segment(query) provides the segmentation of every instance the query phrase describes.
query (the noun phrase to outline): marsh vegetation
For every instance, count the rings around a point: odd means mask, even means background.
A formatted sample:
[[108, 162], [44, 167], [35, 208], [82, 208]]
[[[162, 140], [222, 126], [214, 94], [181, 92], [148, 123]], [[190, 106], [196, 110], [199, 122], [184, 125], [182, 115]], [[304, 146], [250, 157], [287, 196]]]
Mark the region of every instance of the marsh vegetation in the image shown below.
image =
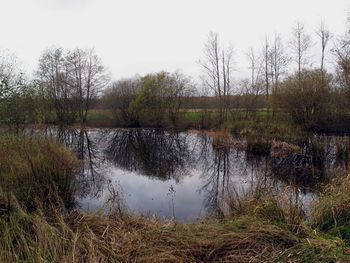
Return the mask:
[[[112, 81], [103, 62], [94, 49], [74, 49], [52, 48], [45, 50], [40, 57], [37, 69], [31, 77], [26, 76], [21, 69], [15, 55], [5, 52], [0, 55], [0, 262], [350, 262], [350, 183], [349, 179], [350, 143], [350, 32], [346, 31], [330, 45], [331, 34], [322, 23], [316, 34], [320, 48], [321, 60], [310, 62], [311, 35], [299, 21], [287, 41], [278, 33], [265, 41], [261, 51], [250, 49], [247, 53], [250, 78], [239, 79], [235, 77], [233, 48], [221, 42], [217, 33], [209, 33], [199, 65], [202, 70], [201, 83], [182, 73], [161, 71]], [[328, 68], [324, 60], [332, 52], [334, 67]]]
[[[125, 262], [173, 261], [177, 262], [220, 261], [258, 262], [265, 261], [330, 262], [349, 260], [349, 178], [334, 175], [335, 168], [340, 175], [345, 169], [347, 159], [338, 158], [343, 155], [337, 152], [337, 143], [347, 141], [347, 137], [327, 137], [315, 138], [318, 144], [323, 143], [314, 154], [306, 155], [301, 152], [315, 151], [313, 146], [287, 156], [271, 156], [264, 158], [246, 153], [241, 154], [232, 149], [219, 149], [213, 146], [213, 139], [207, 136], [188, 134], [173, 134], [157, 130], [134, 130], [80, 131], [75, 129], [63, 132], [51, 127], [47, 130], [27, 131], [31, 139], [16, 135], [2, 135], [0, 139], [2, 150], [9, 154], [1, 154], [1, 204], [0, 225], [2, 236], [0, 243], [0, 257], [1, 261], [60, 262], [94, 262], [98, 261]], [[140, 177], [150, 178], [142, 186], [153, 183], [152, 188], [157, 187], [157, 183], [174, 180], [173, 189], [163, 189], [171, 194], [158, 194], [156, 198], [173, 198], [174, 214], [182, 219], [179, 207], [190, 205], [188, 198], [181, 204], [181, 197], [186, 193], [180, 190], [181, 182], [186, 185], [186, 177], [200, 177], [204, 194], [203, 202], [209, 213], [199, 221], [193, 221], [186, 224], [179, 224], [173, 219], [157, 218], [135, 213], [127, 197], [126, 188], [122, 191], [110, 185], [118, 171], [129, 171], [122, 176], [133, 178], [132, 182], [137, 184]], [[92, 212], [84, 209], [82, 196], [98, 197], [101, 189], [109, 190], [102, 208]], [[198, 165], [204, 172], [199, 175], [190, 175], [186, 171], [193, 169], [193, 159], [187, 159], [186, 152], [195, 158], [200, 154], [204, 155]], [[103, 165], [98, 163], [104, 159], [113, 167], [111, 177], [101, 180], [99, 172]], [[314, 192], [315, 198], [307, 213], [305, 198], [310, 192]], [[100, 135], [113, 141], [104, 147], [96, 146]], [[244, 191], [232, 191], [242, 185], [241, 178], [251, 182], [246, 184]], [[147, 162], [149, 151], [153, 152], [154, 162]], [[141, 133], [150, 133], [145, 145]], [[60, 145], [57, 141], [69, 145], [73, 152]], [[139, 201], [148, 198], [141, 193]], [[136, 191], [143, 191], [142, 187], [136, 187]], [[242, 175], [243, 168], [248, 176]], [[177, 160], [167, 164], [167, 160]], [[289, 162], [294, 164], [286, 168]], [[299, 176], [301, 181], [294, 181]]]

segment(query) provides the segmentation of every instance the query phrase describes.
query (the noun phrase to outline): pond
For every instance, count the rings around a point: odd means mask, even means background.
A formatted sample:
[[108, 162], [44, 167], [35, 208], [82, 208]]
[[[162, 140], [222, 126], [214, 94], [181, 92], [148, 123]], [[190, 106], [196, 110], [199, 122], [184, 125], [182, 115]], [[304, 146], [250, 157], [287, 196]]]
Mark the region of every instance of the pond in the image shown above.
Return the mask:
[[257, 186], [269, 187], [275, 191], [288, 193], [288, 198], [299, 204], [306, 214], [317, 197], [319, 184], [328, 179], [333, 173], [346, 170], [348, 165], [347, 161], [349, 141], [348, 136], [314, 136], [303, 143], [298, 153], [281, 156], [256, 156], [238, 148], [215, 147], [212, 137], [200, 133], [190, 132], [174, 132], [156, 129], [79, 129], [75, 128], [63, 129], [51, 126], [44, 129], [31, 130], [29, 134], [53, 138], [71, 148], [82, 162], [77, 178], [77, 206], [86, 211], [106, 210], [106, 202], [116, 200], [110, 197], [118, 196], [128, 210], [133, 213], [156, 217], [162, 219], [174, 218], [181, 222], [190, 222], [216, 212], [225, 210], [225, 200], [239, 197], [257, 189]]

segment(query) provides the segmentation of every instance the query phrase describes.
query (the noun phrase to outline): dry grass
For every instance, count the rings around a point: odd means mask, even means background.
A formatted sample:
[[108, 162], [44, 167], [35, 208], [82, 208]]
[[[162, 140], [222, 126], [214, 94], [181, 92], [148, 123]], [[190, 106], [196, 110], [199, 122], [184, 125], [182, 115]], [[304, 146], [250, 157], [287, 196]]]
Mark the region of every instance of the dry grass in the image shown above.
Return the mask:
[[350, 246], [350, 174], [345, 178], [335, 178], [332, 183], [329, 184], [323, 192], [320, 199], [313, 212], [313, 218], [312, 223], [313, 227], [330, 234], [342, 238]]
[[118, 217], [84, 213], [77, 210], [66, 215], [59, 213], [46, 217], [41, 213], [28, 214], [18, 209], [7, 218], [0, 218], [0, 228], [2, 235], [0, 242], [0, 262], [7, 262], [277, 262], [305, 262], [304, 259], [310, 259], [310, 262], [345, 262], [346, 256], [342, 252], [345, 248], [341, 240], [332, 240], [313, 235], [303, 238], [284, 228], [253, 217], [243, 217], [217, 222], [206, 222], [194, 224], [161, 223], [148, 218], [126, 217], [122, 220]]
[[294, 144], [276, 140], [272, 139], [262, 140], [258, 140], [255, 138], [238, 138], [232, 135], [228, 132], [223, 130], [219, 131], [201, 131], [191, 130], [191, 132], [201, 135], [210, 136], [213, 140], [213, 147], [219, 149], [234, 149], [240, 151], [246, 151], [253, 154], [260, 155], [267, 155], [271, 154], [272, 157], [285, 157], [296, 152], [300, 151], [300, 147]]
[[246, 227], [237, 226], [234, 221], [223, 223], [184, 225], [165, 224], [141, 218], [128, 218], [128, 220], [120, 220], [116, 218], [75, 212], [65, 216], [58, 214], [53, 218], [47, 219], [39, 214], [28, 215], [20, 211], [10, 216], [7, 221], [1, 220], [0, 228], [3, 234], [0, 244], [3, 249], [0, 253], [1, 262], [16, 262], [20, 261], [43, 262], [176, 262], [213, 262], [217, 261], [236, 262], [268, 262], [272, 255], [276, 256], [284, 248], [289, 248], [296, 244], [297, 239], [284, 230], [275, 226], [265, 226], [263, 230], [259, 225], [252, 224]]
[[10, 194], [14, 195], [19, 203], [27, 209], [34, 210], [39, 206], [45, 205], [49, 207], [56, 203], [60, 204], [61, 201], [68, 206], [74, 202], [75, 186], [75, 173], [78, 163], [73, 153], [64, 147], [51, 141], [45, 140], [41, 141], [37, 140], [29, 140], [19, 136], [0, 136], [0, 171], [1, 189], [4, 193], [0, 199], [0, 204], [6, 203], [10, 200], [6, 200]]
[[[178, 224], [174, 222], [160, 222], [154, 219], [136, 217], [118, 209], [110, 209], [111, 213], [107, 215], [87, 213], [77, 210], [71, 211], [62, 209], [63, 202], [57, 201], [62, 198], [72, 198], [71, 192], [67, 192], [70, 180], [74, 172], [75, 160], [70, 152], [62, 147], [47, 141], [29, 141], [23, 138], [0, 137], [0, 177], [3, 181], [0, 190], [0, 262], [153, 262], [349, 262], [348, 248], [343, 239], [313, 231], [305, 223], [302, 227], [303, 231], [293, 226], [304, 224], [293, 218], [281, 204], [283, 197], [278, 202], [260, 190], [240, 201], [241, 210], [220, 221], [213, 219], [191, 224]], [[349, 207], [344, 208], [347, 212]]]

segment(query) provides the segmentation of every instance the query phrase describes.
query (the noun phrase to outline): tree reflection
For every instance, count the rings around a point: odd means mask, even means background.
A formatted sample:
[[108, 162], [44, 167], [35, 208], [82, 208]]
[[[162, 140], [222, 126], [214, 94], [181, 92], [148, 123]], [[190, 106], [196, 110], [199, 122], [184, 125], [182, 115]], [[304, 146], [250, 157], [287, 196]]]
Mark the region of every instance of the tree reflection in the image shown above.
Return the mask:
[[75, 150], [77, 153], [78, 157], [82, 162], [80, 174], [78, 178], [80, 190], [80, 197], [87, 197], [87, 196], [96, 198], [101, 196], [103, 190], [106, 184], [106, 179], [105, 174], [106, 168], [104, 164], [105, 159], [103, 155], [102, 150], [99, 146], [99, 142], [98, 138], [91, 139], [94, 135], [90, 135], [86, 130], [82, 129], [77, 131], [77, 138]]
[[205, 191], [204, 207], [205, 207], [207, 211], [216, 213], [221, 215], [220, 195], [223, 196], [227, 188], [229, 188], [230, 178], [232, 170], [230, 169], [229, 152], [228, 150], [214, 150], [213, 155], [214, 155], [211, 163], [207, 163], [208, 165], [205, 170], [206, 178], [205, 182], [200, 191]]
[[324, 180], [328, 168], [333, 168], [331, 160], [332, 158], [329, 143], [326, 138], [310, 142], [304, 147], [300, 153], [293, 153], [286, 156], [256, 156], [250, 155], [245, 152], [232, 149], [212, 147], [209, 139], [202, 136], [202, 149], [199, 163], [203, 165], [201, 169], [204, 182], [199, 191], [205, 194], [204, 205], [208, 212], [218, 214], [222, 213], [226, 200], [234, 198], [239, 199], [248, 192], [258, 189], [267, 189], [276, 193], [283, 191], [288, 192], [290, 201], [295, 205], [299, 206], [305, 196], [317, 192], [317, 186]]
[[[350, 145], [349, 137], [338, 137], [314, 136], [303, 144], [300, 151], [284, 155], [259, 156], [247, 154], [244, 150], [231, 149], [223, 147], [214, 147], [212, 137], [197, 134], [172, 132], [156, 129], [118, 129], [112, 130], [46, 127], [46, 129], [27, 131], [30, 136], [38, 135], [55, 139], [73, 150], [82, 164], [77, 179], [77, 184], [79, 197], [88, 197], [97, 199], [103, 195], [103, 191], [108, 189], [108, 178], [112, 175], [117, 177], [123, 174], [120, 169], [133, 172], [129, 182], [140, 179], [135, 174], [145, 175], [149, 178], [164, 181], [172, 179], [179, 183], [185, 176], [200, 175], [191, 179], [189, 184], [184, 187], [185, 191], [194, 191], [198, 190], [203, 198], [203, 205], [208, 213], [223, 215], [227, 200], [237, 202], [248, 193], [253, 193], [262, 189], [268, 189], [277, 195], [283, 193], [287, 194], [291, 204], [301, 207], [305, 200], [316, 196], [318, 185], [326, 180], [336, 170], [347, 171]], [[174, 185], [175, 190], [182, 186]]]
[[81, 162], [76, 178], [77, 182], [76, 183], [78, 196], [82, 198], [86, 197], [99, 198], [106, 183], [105, 175], [104, 157], [99, 145], [98, 133], [94, 134], [92, 131], [88, 131], [84, 129], [79, 129], [67, 127], [58, 127], [48, 126], [40, 130], [33, 130], [29, 131], [31, 136], [36, 136], [38, 135], [47, 138], [54, 139], [60, 143], [70, 148], [75, 152], [77, 157]]
[[118, 166], [129, 171], [135, 171], [142, 174], [162, 180], [174, 179], [178, 182], [184, 176], [190, 174], [188, 169], [191, 165], [192, 157], [190, 143], [187, 135], [179, 133], [167, 132], [163, 130], [151, 129], [129, 129], [127, 130], [117, 130], [109, 132], [108, 137], [108, 144], [106, 150], [106, 155], [108, 159], [112, 161]]

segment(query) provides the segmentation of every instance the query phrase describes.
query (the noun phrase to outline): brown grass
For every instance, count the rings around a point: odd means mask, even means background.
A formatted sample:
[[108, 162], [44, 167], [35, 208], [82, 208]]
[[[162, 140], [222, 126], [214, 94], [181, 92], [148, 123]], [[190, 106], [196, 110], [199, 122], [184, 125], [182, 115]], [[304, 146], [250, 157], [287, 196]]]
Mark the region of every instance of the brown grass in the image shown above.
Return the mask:
[[274, 262], [278, 261], [283, 262], [307, 262], [346, 262], [347, 256], [342, 253], [346, 248], [341, 240], [331, 240], [312, 234], [306, 237], [301, 237], [283, 227], [253, 217], [243, 216], [238, 218], [192, 224], [177, 224], [173, 222], [163, 223], [150, 219], [134, 217], [126, 217], [122, 220], [118, 217], [84, 213], [80, 211], [75, 211], [68, 214], [56, 213], [47, 218], [41, 213], [28, 214], [18, 209], [6, 219], [0, 218], [0, 227], [2, 238], [0, 242], [0, 262], [135, 262]]
[[[67, 178], [69, 183], [74, 170], [76, 160], [69, 151], [49, 141], [29, 141], [23, 138], [3, 137], [0, 140], [0, 178], [8, 181], [0, 187], [0, 262], [134, 262], [349, 262], [348, 248], [344, 240], [338, 237], [326, 235], [313, 230], [304, 223], [302, 233], [296, 226], [303, 223], [292, 217], [280, 203], [263, 192], [256, 192], [240, 202], [241, 210], [221, 220], [213, 219], [191, 224], [178, 224], [174, 222], [162, 222], [149, 218], [136, 217], [118, 209], [110, 209], [110, 215], [60, 209], [64, 202], [55, 202], [63, 197], [72, 195], [57, 189], [65, 189]], [[278, 199], [283, 203], [283, 198]]]

